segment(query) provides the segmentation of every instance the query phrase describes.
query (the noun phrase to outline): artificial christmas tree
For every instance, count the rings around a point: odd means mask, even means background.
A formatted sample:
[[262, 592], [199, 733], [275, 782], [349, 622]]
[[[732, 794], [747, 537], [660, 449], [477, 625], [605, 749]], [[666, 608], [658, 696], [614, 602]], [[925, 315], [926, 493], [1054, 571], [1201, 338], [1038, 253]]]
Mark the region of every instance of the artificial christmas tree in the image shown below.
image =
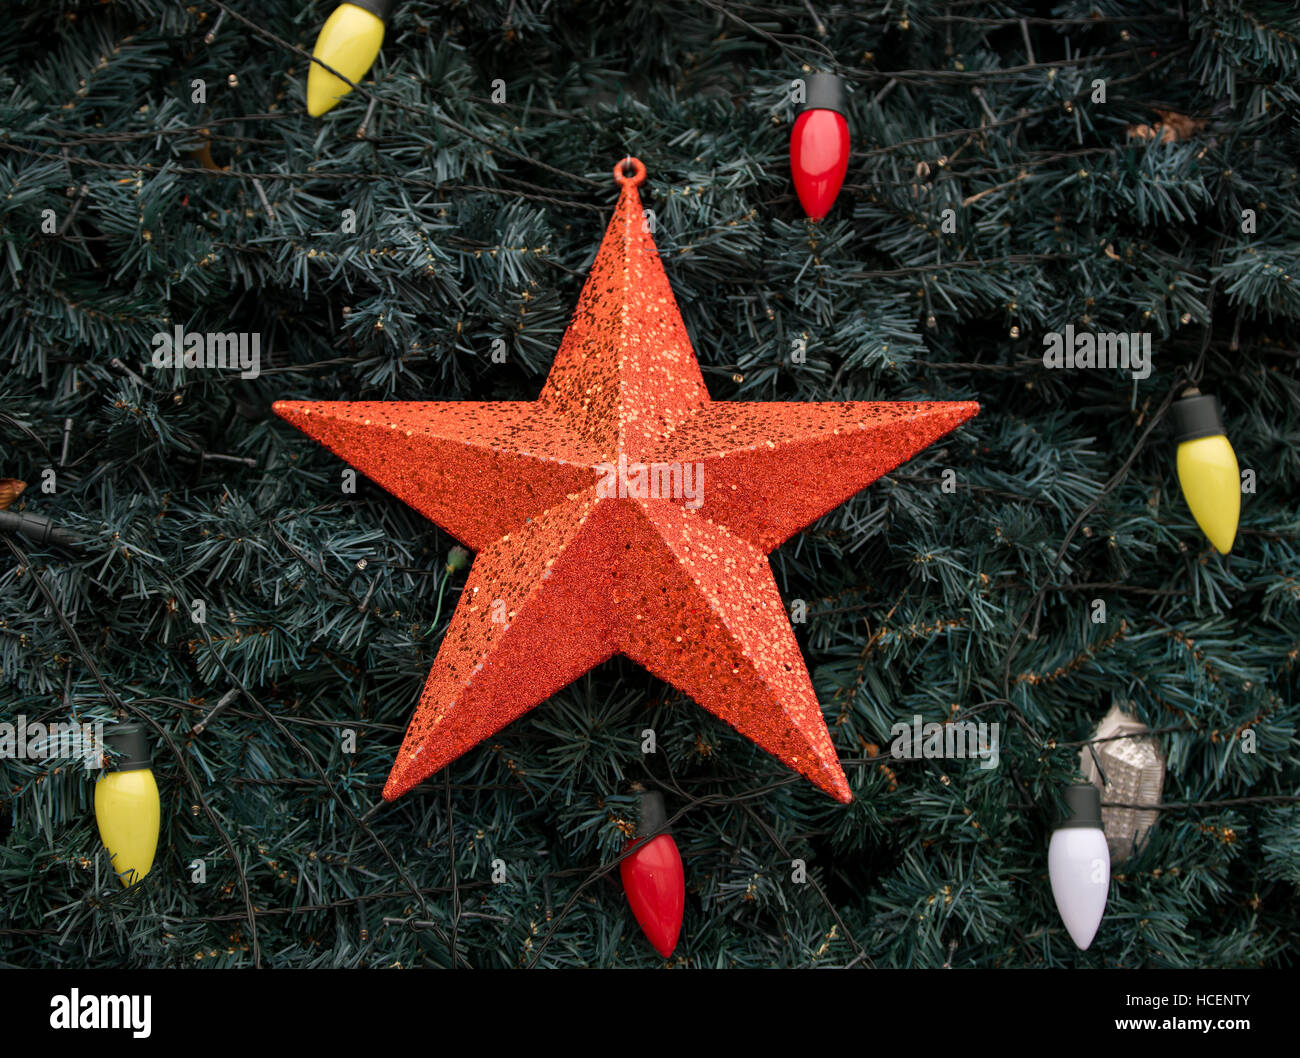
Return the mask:
[[[1300, 230], [1294, 90], [1300, 22], [1291, 4], [1257, 4], [871, 5], [404, 3], [394, 8], [377, 69], [319, 120], [307, 115], [308, 54], [334, 4], [133, 2], [24, 9], [0, 45], [0, 319], [7, 359], [0, 395], [0, 473], [25, 485], [0, 520], [0, 959], [8, 966], [659, 966], [617, 883], [638, 783], [668, 797], [689, 886], [675, 966], [1281, 966], [1293, 964], [1300, 876], [1295, 498], [1300, 492], [1296, 261]], [[978, 415], [770, 551], [771, 575], [853, 801], [840, 804], [632, 661], [612, 657], [388, 804], [381, 796], [393, 757], [475, 569], [451, 536], [274, 416], [272, 402], [537, 402], [617, 199], [607, 165], [631, 154], [647, 164], [643, 214], [713, 403], [980, 402]], [[1158, 822], [1113, 879], [1102, 927], [1082, 953], [1060, 926], [1044, 860], [1061, 790], [1112, 696], [1159, 739], [1167, 764]], [[23, 722], [148, 721], [161, 800], [159, 845], [148, 875], [126, 888], [110, 872], [91, 812], [95, 774], [15, 738]], [[1221, 400], [1243, 492], [1230, 558], [1211, 546], [1179, 490], [1173, 405], [1192, 386]], [[792, 79], [832, 68], [841, 80], [852, 154], [834, 208], [810, 223], [791, 178]], [[896, 724], [940, 734], [895, 756]]]

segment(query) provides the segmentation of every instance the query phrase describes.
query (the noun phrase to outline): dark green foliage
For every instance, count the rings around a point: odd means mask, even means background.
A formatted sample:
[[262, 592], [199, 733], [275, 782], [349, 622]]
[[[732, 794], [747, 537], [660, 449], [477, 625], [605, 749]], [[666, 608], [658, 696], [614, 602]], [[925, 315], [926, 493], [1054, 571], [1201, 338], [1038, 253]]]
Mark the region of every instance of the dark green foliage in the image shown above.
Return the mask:
[[[154, 725], [164, 833], [147, 882], [124, 892], [109, 873], [91, 813], [92, 772], [35, 761], [0, 760], [0, 965], [549, 966], [653, 965], [612, 869], [641, 783], [665, 790], [691, 890], [677, 960], [697, 966], [1293, 966], [1300, 876], [1297, 652], [1300, 648], [1297, 124], [1300, 16], [1288, 1], [838, 4], [806, 3], [415, 2], [400, 6], [372, 77], [319, 122], [304, 110], [305, 57], [330, 4], [235, 3], [207, 44], [222, 4], [51, 2], [9, 12], [0, 51], [0, 474], [30, 484], [16, 507], [83, 536], [75, 549], [0, 537], [0, 719], [146, 718]], [[339, 461], [270, 415], [272, 399], [535, 399], [616, 198], [609, 170], [627, 152], [645, 161], [660, 250], [715, 400], [979, 399], [981, 416], [796, 537], [772, 557], [781, 592], [810, 606], [797, 632], [858, 800], [842, 808], [628, 661], [608, 662], [393, 806], [378, 794], [467, 573], [445, 570], [453, 540], [369, 482], [342, 496]], [[1077, 953], [1057, 918], [1044, 853], [1060, 791], [1112, 697], [1131, 699], [1169, 754], [1164, 811], [1146, 849], [1115, 867], [1108, 914], [1089, 953]], [[1230, 562], [1213, 553], [1179, 495], [1166, 407], [1191, 380], [1220, 396], [1240, 464], [1258, 476]], [[832, 57], [848, 80], [855, 153], [838, 206], [816, 227], [803, 220], [788, 176], [789, 80]], [[1002, 762], [869, 760], [913, 714], [1000, 722]], [[174, 327], [262, 334], [262, 376], [150, 367], [151, 335]], [[1043, 333], [1064, 328], [1152, 332], [1151, 375], [1043, 368]], [[1172, 143], [1129, 134], [1163, 111], [1201, 122]], [[808, 861], [809, 884], [791, 882], [793, 859]], [[659, 753], [641, 755], [643, 729], [656, 730]]]

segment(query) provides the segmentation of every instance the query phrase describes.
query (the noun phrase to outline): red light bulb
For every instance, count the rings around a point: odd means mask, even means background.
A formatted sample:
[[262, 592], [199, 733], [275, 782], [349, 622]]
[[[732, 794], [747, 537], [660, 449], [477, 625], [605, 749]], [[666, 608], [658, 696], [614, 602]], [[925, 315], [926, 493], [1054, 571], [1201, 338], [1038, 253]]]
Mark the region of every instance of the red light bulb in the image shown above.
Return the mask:
[[843, 83], [834, 74], [813, 74], [806, 79], [804, 107], [796, 119], [792, 132], [790, 146], [791, 169], [798, 198], [806, 214], [813, 220], [820, 220], [829, 212], [842, 186], [850, 156], [850, 138], [845, 113]]
[[[644, 838], [633, 839], [624, 848], [637, 848], [620, 862], [620, 873], [628, 902], [643, 932], [658, 952], [666, 959], [672, 955], [679, 936], [684, 910], [685, 896], [684, 873], [679, 851], [671, 834], [664, 832], [646, 842]], [[642, 794], [638, 833], [647, 834], [663, 828], [667, 818], [662, 795], [656, 792]]]

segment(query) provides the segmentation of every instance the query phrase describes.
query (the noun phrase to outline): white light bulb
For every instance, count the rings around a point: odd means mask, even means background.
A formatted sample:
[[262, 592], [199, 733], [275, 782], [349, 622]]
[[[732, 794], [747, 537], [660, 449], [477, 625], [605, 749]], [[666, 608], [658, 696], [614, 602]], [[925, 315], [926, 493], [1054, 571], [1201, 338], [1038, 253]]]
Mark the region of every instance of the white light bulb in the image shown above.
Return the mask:
[[1073, 941], [1080, 950], [1086, 950], [1093, 940], [1105, 910], [1110, 883], [1110, 857], [1105, 835], [1100, 822], [1100, 793], [1093, 785], [1067, 787], [1066, 800], [1070, 807], [1069, 817], [1053, 832], [1049, 846], [1049, 873], [1052, 891], [1060, 916]]

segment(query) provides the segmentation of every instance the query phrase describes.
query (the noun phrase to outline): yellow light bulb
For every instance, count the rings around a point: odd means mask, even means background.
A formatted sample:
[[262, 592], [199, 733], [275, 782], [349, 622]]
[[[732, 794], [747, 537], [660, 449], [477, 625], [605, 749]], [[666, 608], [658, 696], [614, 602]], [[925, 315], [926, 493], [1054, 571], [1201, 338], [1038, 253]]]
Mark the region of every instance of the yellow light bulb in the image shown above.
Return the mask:
[[1177, 446], [1176, 464], [1180, 487], [1198, 526], [1218, 551], [1226, 555], [1231, 551], [1237, 530], [1241, 501], [1241, 478], [1236, 456], [1225, 434], [1217, 399], [1194, 388], [1186, 391], [1171, 409]]
[[[313, 52], [313, 57], [333, 68], [355, 83], [365, 76], [377, 57], [384, 37], [385, 23], [381, 17], [355, 4], [343, 3], [331, 13], [319, 34]], [[307, 88], [307, 106], [310, 116], [319, 117], [335, 106], [339, 99], [353, 90], [350, 85], [313, 61], [309, 70]]]
[[147, 875], [152, 867], [158, 841], [160, 824], [160, 799], [153, 773], [149, 768], [148, 746], [142, 724], [122, 724], [112, 729], [105, 737], [105, 741], [125, 755], [117, 770], [107, 772], [96, 782], [94, 798], [95, 813], [101, 840], [109, 852], [113, 868], [123, 885], [129, 887]]
[[1241, 491], [1240, 473], [1233, 448], [1225, 435], [1221, 434], [1181, 442], [1177, 449], [1177, 468], [1180, 485], [1189, 508], [1202, 531], [1220, 553], [1228, 555], [1234, 543], [1240, 513]]

